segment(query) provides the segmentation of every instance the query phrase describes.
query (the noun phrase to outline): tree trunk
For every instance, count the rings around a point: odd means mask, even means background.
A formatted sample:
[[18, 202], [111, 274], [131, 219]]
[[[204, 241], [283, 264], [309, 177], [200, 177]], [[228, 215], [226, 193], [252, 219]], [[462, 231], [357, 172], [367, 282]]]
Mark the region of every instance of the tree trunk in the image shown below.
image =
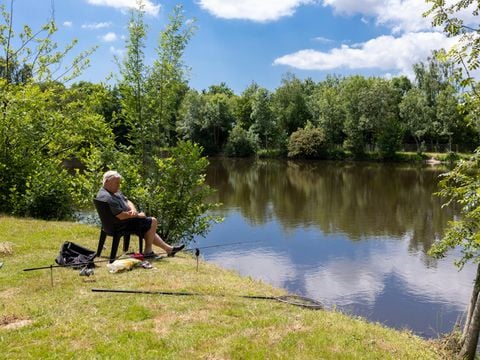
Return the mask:
[[460, 343], [462, 347], [459, 356], [463, 359], [473, 360], [474, 359], [478, 342], [478, 338], [480, 333], [480, 300], [479, 296], [480, 288], [480, 263], [477, 267], [477, 272], [474, 285], [467, 316]]

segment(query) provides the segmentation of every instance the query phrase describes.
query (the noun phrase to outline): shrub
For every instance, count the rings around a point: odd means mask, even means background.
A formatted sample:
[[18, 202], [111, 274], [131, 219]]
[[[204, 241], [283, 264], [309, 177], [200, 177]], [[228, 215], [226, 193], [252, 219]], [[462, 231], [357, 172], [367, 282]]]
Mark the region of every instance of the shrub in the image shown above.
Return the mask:
[[71, 218], [73, 212], [72, 199], [70, 194], [68, 174], [63, 170], [52, 164], [45, 164], [25, 179], [25, 183], [26, 189], [24, 194], [20, 194], [13, 191], [13, 195], [16, 199], [15, 203], [14, 214], [50, 220], [54, 219], [58, 220]]
[[241, 127], [237, 125], [230, 132], [229, 136], [228, 141], [225, 147], [225, 155], [233, 157], [245, 157], [253, 155], [256, 153], [258, 146], [258, 136], [251, 131], [247, 131]]
[[316, 159], [323, 159], [328, 157], [328, 148], [324, 132], [318, 128], [306, 128], [304, 129], [300, 129], [292, 133], [289, 139], [288, 146], [288, 157], [293, 158]]
[[142, 184], [134, 189], [130, 187], [131, 193], [125, 192], [139, 208], [149, 216], [155, 216], [158, 220], [158, 226], [157, 231], [164, 241], [169, 243], [188, 242], [196, 235], [204, 236], [208, 231], [212, 223], [221, 220], [217, 217], [208, 213], [218, 206], [208, 200], [214, 191], [205, 182], [205, 173], [208, 162], [207, 158], [201, 156], [203, 148], [189, 141], [181, 142], [171, 149], [169, 156], [165, 158], [154, 157], [154, 168], [148, 176], [143, 178], [132, 169], [137, 168], [136, 164], [130, 164], [130, 169], [123, 170], [133, 184]]

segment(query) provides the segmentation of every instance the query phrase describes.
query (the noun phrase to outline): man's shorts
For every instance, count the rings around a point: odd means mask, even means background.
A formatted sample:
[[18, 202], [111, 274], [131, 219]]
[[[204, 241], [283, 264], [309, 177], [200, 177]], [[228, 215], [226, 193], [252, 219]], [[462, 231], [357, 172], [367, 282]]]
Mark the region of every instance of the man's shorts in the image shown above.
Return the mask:
[[134, 218], [126, 220], [123, 220], [120, 224], [119, 229], [123, 231], [127, 231], [138, 234], [138, 235], [143, 236], [150, 228], [152, 224], [152, 218], [150, 217], [145, 217], [143, 218]]

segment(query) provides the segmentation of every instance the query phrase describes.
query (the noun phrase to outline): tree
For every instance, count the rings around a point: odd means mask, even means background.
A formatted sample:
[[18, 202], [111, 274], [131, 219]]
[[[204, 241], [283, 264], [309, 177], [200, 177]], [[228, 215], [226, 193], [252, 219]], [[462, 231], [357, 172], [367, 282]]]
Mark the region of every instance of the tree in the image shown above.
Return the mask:
[[73, 41], [63, 49], [58, 50], [58, 46], [51, 38], [58, 31], [54, 19], [54, 8], [50, 19], [35, 32], [29, 25], [24, 25], [22, 30], [18, 37], [19, 41], [15, 41], [14, 16], [14, 1], [11, 0], [9, 10], [1, 3], [0, 10], [3, 20], [0, 26], [0, 49], [3, 53], [0, 57], [0, 78], [6, 80], [4, 84], [23, 84], [33, 79], [37, 82], [47, 82], [54, 81], [67, 82], [77, 77], [89, 64], [89, 56], [96, 48], [82, 52], [73, 58], [72, 62], [62, 67], [62, 60], [69, 54], [76, 44], [78, 40]]
[[[468, 161], [460, 161], [456, 167], [446, 175], [441, 184], [442, 188], [440, 194], [446, 197], [450, 202], [454, 201], [461, 205], [461, 215], [459, 220], [451, 222], [445, 236], [432, 247], [431, 253], [439, 257], [445, 256], [449, 249], [460, 247], [462, 256], [456, 263], [461, 269], [466, 262], [471, 261], [478, 263], [472, 294], [462, 334], [459, 340], [460, 349], [459, 356], [463, 358], [474, 359], [480, 332], [480, 249], [479, 245], [480, 231], [480, 194], [478, 190], [480, 186], [480, 173], [479, 148]], [[470, 91], [465, 91], [464, 106], [469, 112], [472, 120], [478, 123], [479, 117], [480, 95], [477, 90], [478, 85], [471, 72], [479, 68], [480, 42], [480, 28], [476, 24], [473, 28], [461, 18], [461, 12], [470, 11], [474, 18], [479, 16], [479, 2], [472, 0], [455, 0], [447, 4], [442, 0], [426, 0], [432, 7], [424, 15], [433, 15], [432, 25], [441, 26], [448, 37], [457, 37], [457, 45], [442, 56], [461, 67], [454, 73], [462, 86], [470, 86]]]
[[130, 184], [128, 190], [130, 195], [147, 214], [156, 214], [158, 221], [157, 231], [162, 238], [169, 243], [187, 242], [192, 240], [195, 234], [204, 236], [208, 231], [212, 223], [222, 220], [208, 212], [219, 206], [208, 200], [214, 191], [205, 182], [205, 173], [208, 162], [207, 158], [203, 157], [201, 147], [189, 141], [180, 141], [177, 145], [169, 150], [168, 156], [162, 158], [155, 156], [151, 174], [147, 179], [140, 176], [135, 166], [128, 166], [125, 170], [126, 184]]
[[367, 140], [367, 133], [372, 126], [367, 117], [365, 116], [363, 103], [367, 96], [367, 92], [371, 85], [372, 82], [362, 76], [353, 76], [343, 80], [341, 87], [341, 102], [345, 116], [344, 125], [343, 130], [346, 136], [344, 146], [351, 151], [354, 157], [361, 157], [364, 153]]
[[144, 14], [143, 7], [139, 1], [138, 7], [131, 11], [128, 27], [129, 35], [126, 41], [126, 55], [122, 61], [117, 60], [120, 71], [119, 91], [121, 96], [122, 115], [128, 128], [128, 140], [133, 145], [133, 150], [138, 156], [141, 162], [142, 173], [146, 174], [150, 162], [151, 149], [154, 137], [154, 130], [149, 118], [150, 114], [147, 110], [147, 91], [146, 86], [149, 70], [145, 63], [144, 52], [147, 30], [148, 29], [143, 20]]
[[257, 83], [253, 82], [242, 92], [242, 94], [235, 98], [234, 109], [234, 115], [237, 122], [242, 128], [248, 130], [253, 123], [251, 118], [253, 97], [256, 93], [260, 87]]
[[431, 118], [430, 112], [432, 111], [424, 94], [418, 88], [413, 88], [407, 92], [407, 93], [400, 104], [400, 115], [406, 124], [406, 128], [414, 138], [418, 153], [423, 152], [423, 140], [429, 129], [429, 122]]
[[318, 159], [325, 159], [328, 154], [328, 148], [324, 133], [321, 129], [313, 127], [311, 124], [308, 124], [304, 129], [300, 129], [290, 135], [288, 146], [288, 157], [291, 158]]
[[277, 135], [275, 137], [276, 128], [270, 105], [271, 101], [271, 97], [269, 91], [264, 88], [259, 88], [253, 96], [251, 103], [252, 109], [251, 115], [252, 123], [251, 129], [259, 138], [264, 149], [267, 149], [276, 142]]
[[307, 122], [312, 120], [312, 116], [307, 105], [307, 100], [313, 88], [311, 87], [309, 82], [305, 83], [298, 79], [292, 74], [287, 74], [283, 77], [281, 86], [277, 88], [272, 97], [272, 107], [275, 118], [280, 130], [288, 135], [300, 128], [303, 128]]
[[205, 148], [208, 154], [218, 153], [222, 149], [226, 142], [228, 137], [228, 134], [233, 125], [234, 121], [232, 99], [231, 97], [224, 93], [216, 93], [212, 95], [205, 95], [205, 111], [202, 126], [202, 133], [204, 134], [206, 143]]
[[182, 5], [176, 5], [169, 17], [169, 21], [164, 30], [160, 34], [157, 49], [157, 58], [154, 62], [151, 75], [148, 82], [148, 100], [149, 110], [154, 131], [155, 146], [158, 147], [166, 145], [172, 145], [176, 143], [175, 134], [176, 124], [178, 112], [182, 99], [188, 89], [187, 82], [188, 68], [184, 63], [182, 58], [186, 47], [188, 43], [195, 31], [194, 20], [190, 20], [186, 21], [183, 11]]
[[341, 105], [340, 90], [340, 79], [331, 77], [319, 84], [312, 95], [309, 103], [313, 117], [313, 122], [324, 132], [326, 140], [330, 148], [333, 148], [338, 145], [342, 145], [344, 139], [344, 135], [342, 131], [344, 125], [343, 123], [345, 115]]
[[0, 66], [0, 212], [47, 218], [66, 218], [72, 214], [73, 206], [84, 202], [90, 184], [86, 176], [71, 176], [66, 170], [68, 162], [74, 160], [82, 164], [86, 173], [112, 150], [112, 139], [110, 130], [105, 124], [102, 117], [94, 112], [97, 94], [93, 93], [84, 97], [80, 101], [77, 89], [67, 89], [63, 83], [75, 78], [84, 67], [88, 65], [87, 52], [76, 57], [70, 65], [62, 66], [65, 56], [73, 49], [74, 43], [57, 52], [57, 44], [50, 40], [57, 29], [52, 19], [35, 33], [27, 24], [19, 35], [19, 41], [15, 41], [13, 10], [13, 1], [10, 1], [10, 13], [1, 5], [4, 22], [0, 25], [0, 44], [3, 54]]

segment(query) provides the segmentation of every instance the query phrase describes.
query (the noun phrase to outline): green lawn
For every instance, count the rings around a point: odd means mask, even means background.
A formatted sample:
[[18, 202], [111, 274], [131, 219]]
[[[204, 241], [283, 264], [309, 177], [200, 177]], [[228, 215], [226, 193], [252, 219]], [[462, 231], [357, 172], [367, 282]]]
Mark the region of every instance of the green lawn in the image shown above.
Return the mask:
[[[114, 274], [109, 273], [105, 263], [100, 263], [93, 277], [81, 277], [78, 270], [59, 268], [26, 272], [22, 269], [52, 264], [62, 243], [69, 240], [95, 250], [99, 231], [96, 227], [66, 222], [49, 222], [0, 216], [0, 262], [4, 263], [0, 271], [0, 359], [91, 359], [96, 358], [127, 359], [410, 359], [437, 359], [449, 357], [436, 350], [436, 343], [426, 341], [407, 332], [396, 331], [330, 310], [310, 310], [271, 300], [254, 300], [242, 298], [237, 295], [282, 295], [283, 291], [201, 261], [198, 272], [195, 259], [184, 253], [154, 262], [154, 269], [135, 268], [131, 271]], [[102, 293], [91, 292], [92, 288], [195, 292], [209, 295], [180, 297], [159, 295]], [[53, 273], [53, 288], [50, 282]]]

